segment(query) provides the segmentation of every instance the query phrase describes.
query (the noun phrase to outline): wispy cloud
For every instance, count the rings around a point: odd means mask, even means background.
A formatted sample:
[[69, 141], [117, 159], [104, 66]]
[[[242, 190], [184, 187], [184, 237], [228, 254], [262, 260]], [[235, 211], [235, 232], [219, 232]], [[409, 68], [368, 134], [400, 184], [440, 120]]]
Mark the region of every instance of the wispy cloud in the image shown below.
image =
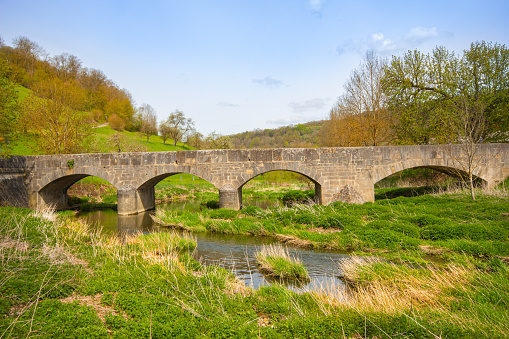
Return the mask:
[[274, 88], [278, 88], [282, 86], [283, 85], [283, 81], [275, 79], [270, 76], [266, 76], [265, 78], [261, 79], [252, 79], [251, 81], [254, 83], [262, 85], [268, 87]]
[[225, 108], [228, 108], [239, 107], [239, 105], [230, 103], [228, 102], [220, 102], [216, 104], [218, 105], [217, 106]]
[[288, 104], [289, 108], [290, 106], [294, 112], [299, 112], [297, 113], [303, 112], [314, 111], [322, 109], [326, 106], [327, 100], [328, 99], [317, 98], [313, 98], [315, 99], [310, 99], [305, 101], [299, 102], [292, 102]]
[[273, 119], [271, 119], [267, 122], [269, 123], [277, 125], [286, 125], [298, 123], [307, 122], [312, 121], [310, 119], [302, 115], [294, 115], [290, 116], [285, 116], [277, 117]]
[[311, 9], [315, 11], [319, 11], [321, 8], [324, 2], [324, 0], [309, 0], [308, 2]]
[[355, 42], [351, 40], [346, 41], [337, 47], [336, 51], [339, 54], [350, 52], [363, 53], [368, 50], [373, 50], [382, 55], [386, 55], [416, 48], [418, 46], [426, 42], [443, 36], [444, 34], [438, 31], [436, 27], [426, 28], [428, 27], [417, 27], [411, 29], [406, 33], [397, 37], [393, 38], [386, 37], [382, 32], [377, 32], [362, 40]]

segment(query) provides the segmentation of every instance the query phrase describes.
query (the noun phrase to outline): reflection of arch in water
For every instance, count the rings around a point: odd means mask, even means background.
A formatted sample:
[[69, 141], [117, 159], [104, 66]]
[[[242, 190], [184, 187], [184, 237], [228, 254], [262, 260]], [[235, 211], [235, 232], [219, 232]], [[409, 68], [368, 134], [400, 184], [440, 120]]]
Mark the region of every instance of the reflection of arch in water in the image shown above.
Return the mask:
[[54, 178], [47, 178], [47, 180], [41, 184], [41, 187], [38, 192], [38, 207], [47, 207], [51, 206], [57, 210], [61, 210], [69, 208], [67, 190], [73, 185], [80, 180], [89, 176], [95, 176], [100, 178], [115, 186], [112, 182], [111, 178], [103, 177], [94, 174], [82, 173], [78, 174], [75, 173], [61, 176], [55, 175]]

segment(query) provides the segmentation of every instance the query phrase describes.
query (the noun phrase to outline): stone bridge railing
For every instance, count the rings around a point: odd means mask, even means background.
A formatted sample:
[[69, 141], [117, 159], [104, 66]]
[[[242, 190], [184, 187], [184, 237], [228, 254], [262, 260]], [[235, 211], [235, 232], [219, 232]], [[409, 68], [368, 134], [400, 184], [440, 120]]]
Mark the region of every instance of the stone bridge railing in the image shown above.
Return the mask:
[[[117, 189], [119, 214], [133, 214], [155, 207], [154, 186], [166, 177], [179, 173], [188, 173], [202, 178], [213, 184], [219, 191], [220, 207], [239, 209], [242, 205], [242, 188], [249, 180], [265, 172], [283, 170], [300, 173], [310, 179], [315, 185], [315, 199], [317, 203], [328, 204], [334, 201], [340, 201], [360, 203], [374, 200], [374, 184], [387, 176], [408, 168], [425, 167], [456, 175], [465, 171], [466, 157], [460, 146], [440, 146], [397, 146], [342, 148], [284, 149], [218, 150], [137, 153], [48, 155], [36, 156], [16, 156], [6, 159], [0, 159], [0, 203], [35, 208], [43, 208], [50, 205], [60, 209], [68, 208], [67, 189], [76, 182], [87, 176], [97, 176], [111, 183]], [[489, 186], [494, 186], [509, 176], [509, 144], [483, 144], [478, 146], [474, 161], [474, 174]]]

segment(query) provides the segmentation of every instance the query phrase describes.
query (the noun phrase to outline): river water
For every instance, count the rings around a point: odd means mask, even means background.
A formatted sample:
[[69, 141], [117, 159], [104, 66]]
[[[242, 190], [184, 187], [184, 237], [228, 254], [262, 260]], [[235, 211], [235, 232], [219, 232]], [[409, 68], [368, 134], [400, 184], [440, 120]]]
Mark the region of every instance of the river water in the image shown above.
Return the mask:
[[[317, 250], [311, 250], [288, 246], [289, 254], [301, 259], [307, 269], [311, 279], [307, 282], [285, 281], [277, 281], [265, 276], [258, 270], [255, 255], [262, 245], [272, 244], [277, 242], [275, 238], [247, 235], [232, 235], [213, 233], [193, 233], [197, 240], [197, 247], [193, 255], [196, 260], [205, 265], [218, 265], [232, 272], [248, 286], [257, 289], [261, 286], [276, 283], [284, 284], [290, 289], [298, 292], [318, 290], [323, 287], [331, 288], [337, 291], [345, 289], [344, 283], [338, 278], [340, 273], [337, 266], [338, 261], [346, 260], [349, 256], [335, 251]], [[102, 228], [103, 232], [120, 236], [136, 232], [166, 231], [167, 228], [156, 225], [150, 216], [154, 211], [145, 212], [128, 216], [120, 216], [113, 210], [99, 210], [87, 212], [81, 212], [77, 216], [86, 220], [91, 224]], [[169, 203], [158, 205], [156, 209], [166, 209], [192, 211], [198, 211], [206, 207], [197, 202], [187, 202]], [[274, 203], [265, 201], [256, 203], [263, 208]]]

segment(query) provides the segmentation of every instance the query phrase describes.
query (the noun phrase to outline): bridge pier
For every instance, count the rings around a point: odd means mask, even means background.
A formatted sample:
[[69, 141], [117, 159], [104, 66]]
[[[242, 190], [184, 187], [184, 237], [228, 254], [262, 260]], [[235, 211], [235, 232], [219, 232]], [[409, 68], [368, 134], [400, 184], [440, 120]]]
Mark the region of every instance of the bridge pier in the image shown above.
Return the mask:
[[155, 193], [154, 186], [150, 186], [137, 189], [131, 188], [130, 187], [122, 189], [117, 189], [118, 213], [120, 215], [126, 215], [135, 214], [155, 208]]
[[232, 184], [227, 184], [219, 189], [219, 208], [226, 208], [236, 210], [240, 210], [242, 206], [242, 187], [236, 189]]

